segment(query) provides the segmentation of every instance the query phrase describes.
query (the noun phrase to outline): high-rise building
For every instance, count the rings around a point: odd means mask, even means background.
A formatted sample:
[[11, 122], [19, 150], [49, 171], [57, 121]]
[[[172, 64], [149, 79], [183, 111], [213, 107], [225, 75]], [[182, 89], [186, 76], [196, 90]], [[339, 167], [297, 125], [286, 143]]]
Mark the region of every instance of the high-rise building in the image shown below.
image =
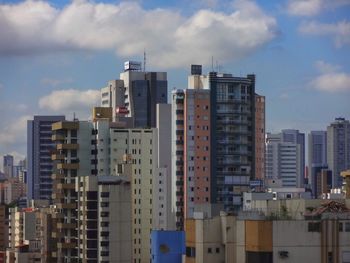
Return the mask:
[[176, 189], [178, 224], [183, 217], [193, 213], [196, 203], [216, 203], [224, 205], [225, 210], [240, 209], [242, 193], [249, 190], [249, 183], [255, 172], [255, 75], [249, 75], [245, 78], [235, 77], [230, 74], [220, 74], [216, 72], [212, 72], [207, 75], [202, 75], [201, 65], [193, 65], [191, 69], [191, 75], [188, 82], [189, 89], [182, 91], [173, 91], [173, 133], [172, 138], [174, 159], [173, 164], [173, 171], [177, 177]]
[[304, 187], [305, 177], [305, 135], [304, 133], [300, 133], [299, 130], [291, 129], [283, 129], [281, 133], [281, 138], [282, 142], [293, 143], [299, 145], [300, 149], [300, 152], [298, 161], [300, 165], [301, 168], [300, 175], [298, 178], [298, 184], [300, 187]]
[[287, 141], [289, 142], [284, 141], [283, 138], [282, 133], [278, 134], [269, 134], [269, 132], [266, 136], [266, 157], [265, 159], [266, 179], [282, 179], [282, 187], [303, 187], [303, 170], [301, 162], [302, 149], [300, 144]]
[[319, 174], [321, 170], [327, 168], [327, 135], [326, 131], [311, 131], [308, 135], [308, 173], [309, 183], [313, 192], [313, 196], [317, 197], [317, 180], [316, 177], [318, 172]]
[[327, 128], [327, 158], [328, 168], [332, 171], [333, 177], [332, 181], [333, 185], [333, 188], [340, 187], [342, 184], [342, 178], [339, 173], [350, 168], [350, 122], [344, 118], [336, 118]]
[[183, 90], [176, 90], [172, 92], [172, 125], [171, 129], [172, 149], [172, 190], [171, 194], [172, 204], [172, 210], [175, 214], [176, 230], [183, 230], [184, 218], [184, 163], [184, 158], [183, 160], [184, 152], [184, 103], [185, 99]]
[[126, 61], [124, 69], [125, 71], [120, 74], [120, 79], [111, 81], [109, 82], [107, 87], [101, 89], [101, 106], [106, 107], [112, 107], [114, 119], [118, 116], [133, 117], [133, 126], [139, 128], [152, 127], [156, 127], [156, 104], [167, 104], [167, 72], [145, 72], [141, 70], [141, 62]]
[[[173, 174], [179, 174], [182, 169], [184, 174], [177, 177], [174, 184], [177, 188], [174, 198], [176, 200], [178, 212], [178, 226], [182, 225], [182, 215], [186, 218], [192, 217], [196, 206], [202, 204], [210, 203], [211, 199], [210, 164], [210, 90], [197, 87], [191, 87], [183, 91], [179, 90], [173, 92], [173, 103], [174, 103], [172, 120], [174, 129], [172, 129], [173, 147], [175, 154], [173, 157]], [[179, 96], [183, 96], [183, 104], [177, 105], [175, 100], [178, 100]], [[193, 83], [191, 78], [200, 77], [197, 75], [191, 75], [188, 83]], [[184, 215], [180, 212], [182, 208]], [[179, 144], [183, 141], [183, 145]]]
[[[161, 158], [158, 153], [158, 129], [127, 129], [122, 123], [110, 122], [110, 118], [103, 108], [94, 111], [93, 122], [75, 121], [71, 122], [65, 121], [56, 123], [52, 126], [54, 133], [53, 138], [56, 142], [56, 152], [52, 157], [55, 162], [55, 167], [53, 178], [55, 180], [53, 197], [57, 208], [61, 210], [62, 218], [58, 218], [57, 227], [53, 234], [57, 239], [57, 250], [55, 254], [58, 262], [76, 262], [80, 256], [88, 259], [88, 250], [97, 250], [96, 254], [90, 254], [98, 262], [102, 262], [115, 252], [107, 253], [109, 248], [113, 249], [112, 244], [110, 248], [105, 241], [121, 245], [114, 238], [117, 233], [106, 234], [105, 227], [91, 225], [91, 229], [100, 236], [91, 236], [91, 239], [104, 241], [103, 248], [94, 246], [86, 247], [81, 249], [80, 243], [89, 238], [84, 231], [84, 222], [90, 218], [88, 214], [82, 214], [77, 208], [77, 202], [87, 209], [94, 210], [94, 206], [90, 206], [81, 200], [84, 196], [97, 205], [95, 210], [99, 211], [99, 216], [103, 215], [105, 222], [117, 219], [113, 215], [119, 213], [122, 200], [131, 204], [129, 210], [125, 208], [123, 212], [131, 214], [131, 225], [129, 230], [131, 234], [132, 262], [150, 262], [150, 234], [152, 229], [164, 229], [170, 226], [168, 203], [170, 196], [167, 191], [170, 187], [170, 177], [166, 165], [170, 158], [166, 152]], [[130, 188], [130, 195], [121, 188], [110, 186], [117, 194], [102, 201], [107, 204], [100, 204], [99, 196], [93, 195], [89, 196], [89, 191], [101, 193], [108, 190], [100, 188], [101, 184], [106, 184], [122, 183], [120, 175], [124, 175], [129, 178]], [[126, 154], [130, 163], [130, 169], [124, 170], [125, 158]], [[161, 129], [160, 138], [164, 139], [170, 131]], [[126, 228], [126, 225], [110, 225], [110, 231], [122, 227]], [[158, 114], [159, 119], [163, 119], [163, 114], [168, 115], [165, 111]], [[170, 148], [170, 143], [165, 140], [163, 144], [166, 148]], [[158, 165], [159, 159], [163, 165]], [[95, 221], [100, 219], [95, 217]]]
[[27, 174], [27, 193], [28, 199], [51, 199], [52, 189], [52, 178], [51, 180], [52, 168], [51, 151], [55, 149], [55, 146], [51, 139], [52, 134], [51, 125], [54, 123], [65, 119], [65, 116], [34, 116], [34, 120], [28, 120], [27, 125], [27, 167], [28, 165]]
[[3, 157], [3, 166], [5, 177], [9, 178], [13, 177], [13, 173], [14, 159], [12, 155], [6, 155], [4, 156]]
[[211, 72], [208, 77], [210, 92], [210, 102], [211, 114], [210, 131], [211, 145], [210, 149], [212, 158], [210, 166], [211, 172], [211, 198], [213, 203], [220, 203], [224, 204], [225, 210], [239, 209], [242, 205], [242, 193], [249, 190], [249, 183], [255, 172], [255, 75], [247, 75], [247, 77], [235, 77], [230, 74], [219, 74], [215, 72]]
[[77, 241], [78, 255], [81, 262], [114, 262], [118, 263], [127, 262], [132, 262], [131, 237], [131, 198], [130, 180], [121, 176], [83, 176], [78, 178], [76, 185], [76, 189], [78, 196], [77, 203], [81, 212], [78, 219], [78, 236]]
[[255, 94], [255, 179], [264, 179], [265, 175], [265, 96], [260, 96], [262, 95]]

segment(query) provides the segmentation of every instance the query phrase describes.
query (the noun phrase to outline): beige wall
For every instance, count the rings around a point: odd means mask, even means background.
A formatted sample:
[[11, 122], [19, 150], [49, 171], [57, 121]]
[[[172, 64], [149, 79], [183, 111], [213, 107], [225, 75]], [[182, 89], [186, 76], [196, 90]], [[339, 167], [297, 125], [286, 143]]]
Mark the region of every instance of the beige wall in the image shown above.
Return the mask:
[[273, 254], [273, 258], [274, 262], [282, 262], [281, 258], [279, 256], [279, 251], [288, 251], [288, 258], [283, 259], [283, 262], [297, 262], [317, 263], [321, 263], [321, 254], [320, 245], [321, 245], [319, 232], [308, 232], [308, 221], [300, 220], [295, 220], [291, 221], [273, 221], [273, 245], [274, 249]]

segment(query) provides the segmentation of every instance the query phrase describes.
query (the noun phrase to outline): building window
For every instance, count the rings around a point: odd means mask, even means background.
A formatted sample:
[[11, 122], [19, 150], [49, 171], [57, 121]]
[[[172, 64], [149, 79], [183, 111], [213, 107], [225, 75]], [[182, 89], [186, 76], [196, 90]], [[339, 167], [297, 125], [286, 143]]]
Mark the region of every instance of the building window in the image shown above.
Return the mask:
[[216, 248], [216, 253], [220, 253], [220, 248]]
[[338, 227], [338, 231], [341, 232], [343, 231], [343, 223], [339, 222]]
[[346, 222], [345, 225], [345, 232], [350, 232], [350, 222]]
[[321, 228], [321, 226], [320, 222], [309, 222], [308, 225], [308, 232], [320, 232]]
[[189, 257], [195, 257], [195, 247], [186, 247], [186, 256]]
[[212, 252], [212, 248], [208, 248], [207, 250], [210, 255]]

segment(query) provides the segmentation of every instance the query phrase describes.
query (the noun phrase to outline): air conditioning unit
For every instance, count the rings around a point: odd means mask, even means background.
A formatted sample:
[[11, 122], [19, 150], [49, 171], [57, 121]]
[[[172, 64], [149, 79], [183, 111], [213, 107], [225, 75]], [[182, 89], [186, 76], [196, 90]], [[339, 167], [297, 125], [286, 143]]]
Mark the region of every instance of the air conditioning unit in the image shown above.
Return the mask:
[[289, 254], [289, 252], [287, 251], [279, 251], [278, 253], [280, 258], [283, 259], [288, 258]]

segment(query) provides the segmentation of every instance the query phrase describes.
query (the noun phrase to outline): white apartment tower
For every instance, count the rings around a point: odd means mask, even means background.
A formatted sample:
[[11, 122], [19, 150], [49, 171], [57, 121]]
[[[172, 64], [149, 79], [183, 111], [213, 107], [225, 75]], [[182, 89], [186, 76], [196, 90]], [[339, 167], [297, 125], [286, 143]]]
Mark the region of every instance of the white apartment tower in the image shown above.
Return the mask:
[[303, 187], [303, 168], [301, 160], [302, 152], [301, 145], [296, 143], [288, 142], [283, 141], [281, 134], [269, 134], [269, 132], [266, 136], [266, 156], [265, 160], [266, 174], [266, 179], [282, 179], [282, 187]]

